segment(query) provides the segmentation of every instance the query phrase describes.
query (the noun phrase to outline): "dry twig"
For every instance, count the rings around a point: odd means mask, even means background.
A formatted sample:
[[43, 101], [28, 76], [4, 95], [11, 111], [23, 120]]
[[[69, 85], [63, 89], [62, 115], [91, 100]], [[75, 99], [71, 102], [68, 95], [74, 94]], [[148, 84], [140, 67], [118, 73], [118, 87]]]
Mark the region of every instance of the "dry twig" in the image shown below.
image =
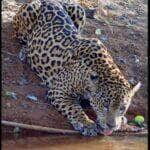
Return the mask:
[[25, 129], [29, 129], [38, 131], [42, 131], [50, 133], [54, 133], [67, 134], [78, 134], [78, 132], [77, 131], [62, 129], [58, 129], [46, 127], [34, 125], [31, 125], [19, 123], [9, 121], [5, 121], [3, 120], [1, 121], [2, 125], [10, 126], [24, 128]]
[[[21, 128], [33, 130], [46, 132], [48, 133], [67, 134], [79, 134], [79, 132], [78, 131], [63, 129], [59, 129], [47, 127], [39, 126], [35, 125], [31, 125], [20, 123], [19, 123], [8, 121], [3, 120], [1, 121], [2, 125], [17, 127], [20, 127]], [[113, 132], [112, 136], [115, 135], [120, 135], [118, 136], [123, 135], [137, 135], [144, 136], [148, 134], [147, 130], [142, 130], [144, 131], [136, 132]]]

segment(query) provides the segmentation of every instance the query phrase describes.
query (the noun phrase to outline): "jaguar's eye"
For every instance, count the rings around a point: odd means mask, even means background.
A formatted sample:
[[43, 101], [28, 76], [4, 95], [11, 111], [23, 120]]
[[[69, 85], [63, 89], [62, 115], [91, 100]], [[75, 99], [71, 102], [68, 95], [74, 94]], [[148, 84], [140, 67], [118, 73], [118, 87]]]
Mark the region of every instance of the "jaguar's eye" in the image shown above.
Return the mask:
[[96, 81], [98, 80], [99, 76], [95, 74], [96, 75], [92, 75], [90, 76], [91, 80]]
[[120, 114], [124, 114], [124, 113], [126, 109], [126, 107], [125, 106], [121, 106], [120, 109]]
[[120, 111], [125, 111], [126, 107], [124, 105], [120, 107]]

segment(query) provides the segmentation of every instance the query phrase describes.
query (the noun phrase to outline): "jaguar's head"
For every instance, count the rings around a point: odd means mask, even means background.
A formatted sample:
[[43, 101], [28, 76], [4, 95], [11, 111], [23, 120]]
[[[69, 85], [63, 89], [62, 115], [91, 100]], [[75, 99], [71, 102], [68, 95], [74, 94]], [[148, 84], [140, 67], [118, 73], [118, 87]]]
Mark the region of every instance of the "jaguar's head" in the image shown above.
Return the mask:
[[[138, 90], [140, 88], [141, 84], [140, 82], [132, 88], [130, 84], [129, 84], [113, 61], [111, 57], [105, 49], [101, 49], [97, 51], [92, 51], [90, 55], [88, 55], [88, 58], [83, 59], [83, 64], [87, 66], [86, 72], [85, 92], [85, 96], [89, 98], [90, 104], [93, 108], [97, 115], [97, 122], [100, 129], [100, 133], [107, 134], [107, 135], [112, 133], [112, 131], [117, 129], [121, 126], [122, 119], [128, 108], [131, 102], [131, 100], [134, 95]], [[94, 59], [89, 56], [96, 56], [95, 59]]]

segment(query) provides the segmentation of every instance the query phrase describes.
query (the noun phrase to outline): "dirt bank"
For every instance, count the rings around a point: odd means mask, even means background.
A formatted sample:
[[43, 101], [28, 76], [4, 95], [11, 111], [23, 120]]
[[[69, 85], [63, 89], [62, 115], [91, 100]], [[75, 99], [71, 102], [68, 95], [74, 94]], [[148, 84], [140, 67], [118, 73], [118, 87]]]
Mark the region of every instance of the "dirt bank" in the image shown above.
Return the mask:
[[[30, 68], [19, 60], [18, 55], [20, 51], [21, 46], [16, 39], [12, 38], [12, 34], [13, 30], [11, 21], [13, 16], [21, 3], [12, 1], [3, 1], [2, 12], [2, 120], [8, 120], [18, 122], [59, 128], [72, 129], [72, 126], [68, 123], [66, 118], [61, 115], [47, 102], [45, 97], [47, 89], [40, 84], [41, 82], [38, 78]], [[128, 112], [128, 118], [131, 119], [138, 114], [144, 115], [147, 119], [147, 5], [145, 1], [140, 0], [130, 1], [131, 3], [129, 5], [128, 1], [123, 1], [114, 1], [114, 4], [116, 4], [116, 8], [109, 8], [110, 12], [115, 13], [113, 17], [109, 18], [110, 25], [113, 30], [112, 34], [109, 27], [104, 23], [98, 20], [94, 19], [88, 19], [85, 27], [82, 33], [84, 37], [97, 37], [101, 39], [108, 48], [114, 59], [128, 80], [132, 83], [142, 82], [142, 86], [140, 90], [136, 95], [133, 100], [132, 104]], [[16, 93], [16, 98], [10, 98], [6, 93], [7, 91]], [[101, 31], [101, 35], [97, 36], [94, 31], [99, 28]], [[33, 95], [38, 98], [33, 100], [27, 98], [28, 95]], [[95, 116], [90, 115], [92, 119]]]

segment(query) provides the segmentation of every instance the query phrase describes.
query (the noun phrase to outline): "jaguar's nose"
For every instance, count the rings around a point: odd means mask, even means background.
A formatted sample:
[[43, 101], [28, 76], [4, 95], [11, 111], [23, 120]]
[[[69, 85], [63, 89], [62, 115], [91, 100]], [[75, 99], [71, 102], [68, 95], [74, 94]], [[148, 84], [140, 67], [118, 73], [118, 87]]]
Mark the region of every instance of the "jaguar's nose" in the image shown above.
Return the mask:
[[105, 135], [111, 135], [113, 131], [113, 130], [108, 127], [107, 125], [104, 127], [103, 127], [99, 125], [98, 124], [99, 133]]
[[106, 128], [102, 129], [100, 133], [104, 135], [108, 135], [107, 136], [112, 134], [113, 130], [109, 127], [107, 126]]
[[117, 126], [114, 124], [107, 124], [107, 126], [111, 129], [115, 128]]

